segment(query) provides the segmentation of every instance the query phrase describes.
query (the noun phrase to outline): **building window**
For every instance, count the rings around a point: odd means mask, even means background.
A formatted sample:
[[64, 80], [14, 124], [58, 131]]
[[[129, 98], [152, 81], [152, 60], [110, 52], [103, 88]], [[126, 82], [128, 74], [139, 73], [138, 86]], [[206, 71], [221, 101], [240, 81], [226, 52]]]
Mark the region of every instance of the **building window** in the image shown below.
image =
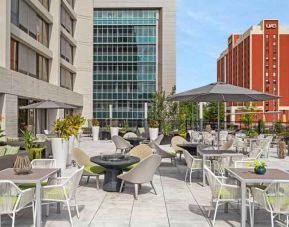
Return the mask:
[[11, 22], [22, 30], [34, 39], [38, 41], [48, 47], [48, 42], [49, 32], [48, 25], [25, 1], [21, 0], [22, 1], [16, 0], [12, 0], [11, 5]]
[[10, 68], [15, 71], [19, 70], [18, 69], [18, 45], [16, 41], [12, 39], [11, 38], [10, 47]]
[[273, 38], [276, 39], [276, 35], [273, 35]]
[[276, 68], [276, 65], [274, 63], [273, 68]]
[[273, 72], [273, 77], [276, 77], [276, 72]]
[[269, 35], [267, 33], [266, 36], [267, 40], [269, 37]]
[[67, 89], [72, 90], [73, 90], [74, 78], [73, 74], [67, 70], [61, 67], [60, 70], [60, 86]]
[[73, 33], [73, 20], [70, 16], [68, 12], [66, 11], [64, 7], [61, 7], [61, 25], [66, 31], [72, 35]]
[[273, 46], [276, 46], [276, 42], [273, 42]]
[[65, 38], [61, 37], [60, 43], [61, 53], [61, 58], [65, 59], [68, 62], [72, 64], [73, 62], [73, 48], [71, 44], [70, 46], [70, 44]]
[[49, 76], [48, 59], [47, 59], [44, 57], [38, 54], [37, 57], [37, 73], [38, 79], [45, 81], [47, 81], [48, 83]]
[[49, 8], [50, 4], [49, 0], [38, 0], [49, 12]]
[[267, 78], [269, 75], [269, 73], [267, 72], [265, 74]]
[[11, 38], [10, 53], [10, 68], [13, 70], [30, 76], [44, 81], [48, 81], [48, 59], [47, 59], [42, 56], [38, 54], [28, 47], [12, 39]]

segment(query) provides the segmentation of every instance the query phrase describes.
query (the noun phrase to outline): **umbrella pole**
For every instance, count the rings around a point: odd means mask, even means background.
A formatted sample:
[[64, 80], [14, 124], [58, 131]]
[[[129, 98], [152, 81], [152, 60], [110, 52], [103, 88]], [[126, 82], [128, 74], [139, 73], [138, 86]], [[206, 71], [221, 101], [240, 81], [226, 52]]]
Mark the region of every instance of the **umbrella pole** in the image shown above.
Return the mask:
[[217, 124], [218, 122], [218, 127], [217, 142], [217, 147], [219, 152], [219, 141], [220, 127], [220, 102], [217, 103], [218, 107], [218, 117], [217, 122], [218, 120]]

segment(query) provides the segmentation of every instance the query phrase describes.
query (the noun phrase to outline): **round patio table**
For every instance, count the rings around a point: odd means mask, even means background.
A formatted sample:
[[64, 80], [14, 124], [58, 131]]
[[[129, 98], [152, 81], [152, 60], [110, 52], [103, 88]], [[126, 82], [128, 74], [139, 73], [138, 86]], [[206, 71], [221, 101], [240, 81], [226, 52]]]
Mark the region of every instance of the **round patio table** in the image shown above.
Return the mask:
[[138, 145], [143, 141], [147, 139], [143, 137], [128, 137], [124, 139], [128, 141], [129, 141], [132, 146], [134, 147]]
[[113, 192], [118, 192], [120, 188], [121, 182], [122, 181], [116, 177], [121, 174], [125, 168], [140, 161], [141, 160], [137, 157], [131, 156], [118, 154], [114, 154], [112, 155], [107, 155], [95, 156], [90, 158], [91, 162], [93, 162], [106, 168], [104, 179], [103, 188], [104, 191]]

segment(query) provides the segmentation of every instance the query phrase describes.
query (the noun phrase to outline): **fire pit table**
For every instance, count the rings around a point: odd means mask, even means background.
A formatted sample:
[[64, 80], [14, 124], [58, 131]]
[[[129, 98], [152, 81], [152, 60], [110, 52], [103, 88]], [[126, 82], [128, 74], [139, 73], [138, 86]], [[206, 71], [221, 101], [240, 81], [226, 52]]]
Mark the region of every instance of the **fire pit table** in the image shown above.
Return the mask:
[[92, 157], [90, 160], [95, 163], [104, 167], [106, 170], [104, 178], [103, 189], [104, 191], [113, 192], [118, 192], [120, 188], [121, 182], [122, 181], [116, 177], [121, 174], [125, 168], [140, 161], [141, 160], [137, 157], [126, 155], [116, 154], [112, 154], [114, 155], [103, 155]]

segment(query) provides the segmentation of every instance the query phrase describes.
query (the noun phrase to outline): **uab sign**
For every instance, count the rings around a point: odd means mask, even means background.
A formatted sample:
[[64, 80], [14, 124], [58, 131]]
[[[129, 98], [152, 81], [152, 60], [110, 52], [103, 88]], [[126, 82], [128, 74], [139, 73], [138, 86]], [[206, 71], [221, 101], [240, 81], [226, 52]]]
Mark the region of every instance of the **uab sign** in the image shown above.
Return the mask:
[[266, 28], [269, 29], [276, 29], [277, 28], [277, 24], [266, 24]]

